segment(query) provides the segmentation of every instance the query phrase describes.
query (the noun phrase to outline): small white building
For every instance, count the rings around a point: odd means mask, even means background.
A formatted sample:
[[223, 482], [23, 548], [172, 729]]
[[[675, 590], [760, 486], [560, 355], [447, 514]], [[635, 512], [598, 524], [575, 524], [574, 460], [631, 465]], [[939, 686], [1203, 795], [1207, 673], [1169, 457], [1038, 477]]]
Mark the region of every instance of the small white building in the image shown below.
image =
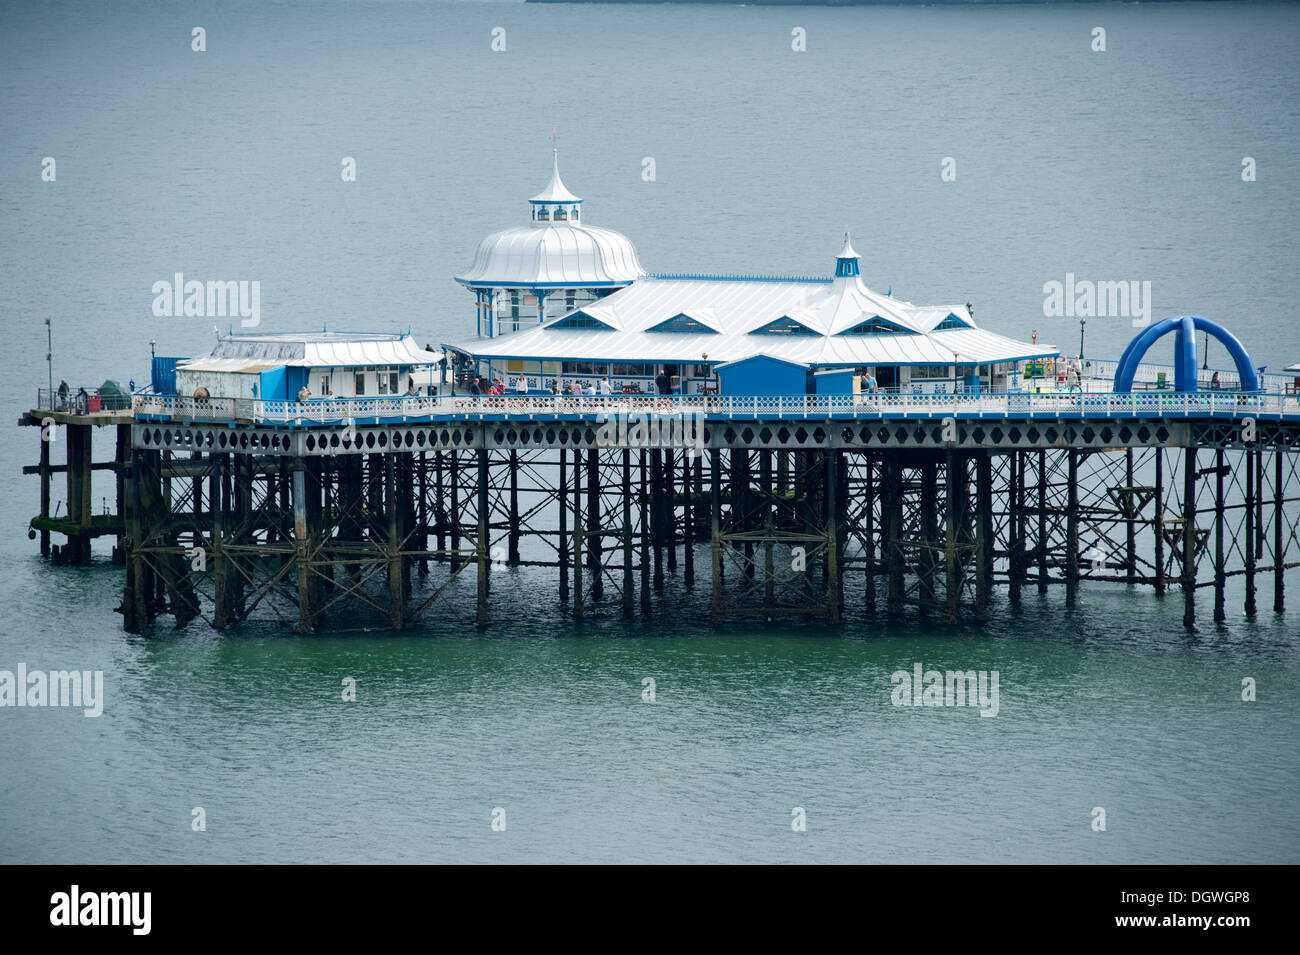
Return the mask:
[[313, 398], [332, 396], [340, 398], [406, 395], [412, 387], [420, 394], [438, 393], [443, 352], [420, 347], [411, 335], [320, 331], [308, 333], [229, 334], [219, 339], [211, 354], [177, 363], [175, 393], [184, 397], [238, 398], [294, 401], [304, 386]]

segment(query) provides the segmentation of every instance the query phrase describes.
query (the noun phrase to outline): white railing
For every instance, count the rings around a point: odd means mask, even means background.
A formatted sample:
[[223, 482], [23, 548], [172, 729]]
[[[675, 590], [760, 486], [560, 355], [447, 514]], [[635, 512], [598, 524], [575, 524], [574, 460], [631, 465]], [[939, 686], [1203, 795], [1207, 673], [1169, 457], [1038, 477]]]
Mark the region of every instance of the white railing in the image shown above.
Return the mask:
[[[1215, 374], [1219, 376], [1219, 388], [1224, 389], [1240, 388], [1240, 377], [1236, 369], [1210, 368], [1197, 368], [1198, 388], [1208, 390], [1212, 388]], [[1154, 385], [1159, 381], [1162, 374], [1168, 387], [1173, 387], [1176, 371], [1174, 366], [1152, 363], [1139, 363], [1136, 367], [1134, 381], [1139, 384]], [[1259, 384], [1264, 392], [1281, 394], [1295, 391], [1296, 376], [1272, 373], [1259, 374]], [[1118, 360], [1096, 359], [1086, 359], [1085, 376], [1103, 379], [1113, 379], [1119, 364]]]
[[375, 420], [390, 421], [437, 418], [546, 417], [701, 414], [721, 418], [793, 418], [842, 417], [863, 418], [953, 415], [984, 417], [1052, 416], [1073, 417], [1177, 417], [1219, 415], [1239, 417], [1262, 413], [1300, 416], [1300, 395], [1240, 394], [1222, 391], [1189, 393], [1148, 391], [1129, 393], [892, 394], [813, 396], [525, 396], [521, 395], [384, 397], [290, 401], [135, 395], [135, 415], [201, 420], [235, 420], [287, 425], [342, 424]]

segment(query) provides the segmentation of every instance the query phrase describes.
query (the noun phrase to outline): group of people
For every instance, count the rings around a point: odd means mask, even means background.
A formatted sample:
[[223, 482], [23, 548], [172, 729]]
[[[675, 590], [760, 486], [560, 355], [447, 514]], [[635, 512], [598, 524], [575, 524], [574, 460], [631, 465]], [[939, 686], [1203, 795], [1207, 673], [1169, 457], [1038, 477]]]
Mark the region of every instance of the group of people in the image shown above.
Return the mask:
[[607, 377], [599, 380], [589, 380], [585, 386], [576, 379], [565, 386], [561, 380], [557, 378], [552, 381], [549, 388], [550, 393], [557, 396], [563, 394], [578, 396], [609, 396], [613, 394], [612, 385]]
[[470, 379], [469, 393], [474, 396], [485, 395], [501, 395], [505, 393], [505, 386], [501, 379], [495, 377], [490, 380], [484, 377], [475, 376]]
[[84, 387], [79, 388], [74, 397], [71, 393], [70, 387], [65, 379], [61, 379], [57, 392], [57, 406], [55, 410], [64, 411], [71, 411], [85, 414], [89, 395]]
[[[576, 379], [566, 384], [559, 378], [552, 379], [547, 387], [547, 392], [553, 396], [567, 395], [574, 396], [611, 396], [614, 392], [610, 381], [607, 377], [603, 379], [587, 381], [585, 385]], [[473, 396], [495, 396], [507, 394], [506, 384], [499, 378], [474, 377], [470, 379], [469, 394]], [[515, 393], [525, 395], [530, 391], [527, 378], [520, 376], [514, 385]]]

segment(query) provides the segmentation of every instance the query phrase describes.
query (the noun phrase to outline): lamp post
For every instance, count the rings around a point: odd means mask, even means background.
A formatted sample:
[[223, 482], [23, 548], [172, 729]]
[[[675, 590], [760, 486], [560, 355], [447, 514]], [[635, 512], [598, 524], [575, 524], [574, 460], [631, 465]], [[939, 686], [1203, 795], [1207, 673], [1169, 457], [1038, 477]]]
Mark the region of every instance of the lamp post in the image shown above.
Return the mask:
[[1084, 357], [1084, 335], [1086, 323], [1086, 319], [1080, 319], [1080, 345], [1079, 358], [1081, 364]]
[[54, 392], [52, 381], [52, 320], [48, 317], [45, 321], [47, 328], [47, 356], [48, 382], [49, 394], [51, 403], [53, 402]]
[[1205, 345], [1203, 351], [1203, 369], [1208, 370], [1208, 351], [1209, 335], [1208, 330], [1205, 333]]

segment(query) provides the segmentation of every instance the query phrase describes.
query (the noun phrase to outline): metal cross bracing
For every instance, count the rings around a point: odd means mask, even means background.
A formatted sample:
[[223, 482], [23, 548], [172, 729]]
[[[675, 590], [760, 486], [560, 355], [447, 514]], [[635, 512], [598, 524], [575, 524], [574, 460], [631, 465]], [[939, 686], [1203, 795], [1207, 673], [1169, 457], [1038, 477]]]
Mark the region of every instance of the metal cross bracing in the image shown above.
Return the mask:
[[842, 610], [837, 504], [839, 456], [832, 452], [730, 450], [708, 452], [713, 563], [713, 618], [719, 621], [733, 614], [772, 615], [779, 612], [821, 614], [836, 623]]
[[490, 622], [492, 577], [517, 568], [557, 568], [560, 604], [568, 614], [650, 611], [674, 571], [691, 587], [699, 548], [712, 551], [713, 616], [803, 614], [837, 622], [848, 611], [938, 614], [946, 621], [987, 618], [995, 582], [1006, 585], [1010, 601], [1063, 584], [1067, 604], [1076, 603], [1083, 582], [1139, 584], [1183, 592], [1186, 625], [1196, 626], [1195, 591], [1213, 588], [1215, 621], [1226, 619], [1227, 583], [1244, 577], [1246, 614], [1256, 614], [1256, 593], [1272, 583], [1274, 610], [1284, 610], [1285, 573], [1300, 566], [1300, 456], [1266, 431], [1245, 447], [1238, 430], [1201, 429], [1195, 447], [982, 448], [934, 446], [941, 432], [905, 447], [861, 449], [809, 446], [716, 447], [717, 434], [698, 447], [600, 447], [586, 428], [571, 426], [526, 448], [470, 432], [409, 449], [305, 457], [252, 451], [133, 450], [124, 486], [126, 581], [122, 609], [127, 628], [139, 631], [164, 612], [182, 624], [198, 615], [217, 628], [260, 618], [299, 630], [397, 628], [432, 618], [449, 619], [474, 592], [473, 620]]

